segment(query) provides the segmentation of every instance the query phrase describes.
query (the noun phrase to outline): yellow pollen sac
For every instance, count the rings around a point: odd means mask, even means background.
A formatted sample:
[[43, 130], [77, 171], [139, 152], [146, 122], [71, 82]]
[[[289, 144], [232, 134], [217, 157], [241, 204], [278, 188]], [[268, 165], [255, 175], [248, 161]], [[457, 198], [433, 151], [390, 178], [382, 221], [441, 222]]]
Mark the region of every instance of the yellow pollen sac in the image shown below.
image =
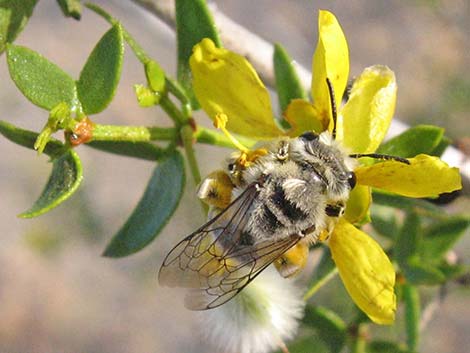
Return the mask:
[[265, 155], [269, 152], [266, 149], [262, 148], [254, 150], [250, 150], [246, 153], [243, 153], [239, 161], [237, 161], [241, 166], [245, 168], [250, 166], [253, 163], [260, 157]]
[[197, 192], [197, 196], [204, 202], [209, 205], [217, 208], [222, 209], [226, 208], [230, 203], [232, 195], [232, 190], [234, 186], [229, 176], [222, 170], [218, 170], [209, 174], [200, 184]]
[[290, 249], [274, 262], [274, 264], [279, 273], [285, 278], [291, 277], [297, 275], [305, 266], [307, 262], [309, 250], [306, 242], [300, 242]]
[[326, 230], [321, 231], [319, 235], [318, 236], [318, 241], [323, 242], [327, 240], [328, 240], [329, 236], [330, 236], [330, 232], [329, 231], [325, 229]]

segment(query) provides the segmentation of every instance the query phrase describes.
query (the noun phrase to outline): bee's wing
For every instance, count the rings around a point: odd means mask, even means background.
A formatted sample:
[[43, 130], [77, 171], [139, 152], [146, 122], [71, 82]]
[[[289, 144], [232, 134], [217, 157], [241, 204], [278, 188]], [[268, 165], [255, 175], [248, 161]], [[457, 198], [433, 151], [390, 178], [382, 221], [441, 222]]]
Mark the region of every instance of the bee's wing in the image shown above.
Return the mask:
[[259, 187], [254, 184], [249, 187], [223, 211], [196, 231], [185, 238], [171, 250], [165, 259], [159, 273], [159, 282], [164, 285], [190, 288], [185, 303], [188, 308], [194, 310], [202, 310], [216, 307], [226, 302], [238, 293], [265, 268], [296, 243], [300, 239], [299, 234], [275, 241], [266, 241], [250, 244], [243, 240], [243, 231], [246, 227], [249, 216], [250, 207], [259, 195]]

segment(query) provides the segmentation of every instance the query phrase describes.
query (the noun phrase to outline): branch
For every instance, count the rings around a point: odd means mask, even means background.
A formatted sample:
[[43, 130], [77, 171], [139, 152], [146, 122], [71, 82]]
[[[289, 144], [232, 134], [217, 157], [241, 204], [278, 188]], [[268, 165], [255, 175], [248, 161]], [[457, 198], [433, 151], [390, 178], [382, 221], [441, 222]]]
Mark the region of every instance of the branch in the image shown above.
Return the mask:
[[[254, 67], [260, 76], [264, 83], [271, 87], [275, 86], [274, 72], [273, 67], [273, 54], [274, 50], [273, 45], [232, 20], [220, 11], [214, 3], [210, 3], [210, 8], [216, 24], [220, 32], [221, 39], [225, 47], [233, 51], [246, 57]], [[442, 159], [450, 165], [459, 168], [462, 177], [463, 189], [463, 194], [469, 196], [470, 194], [470, 158], [454, 147], [449, 146], [443, 154]], [[174, 0], [130, 0], [145, 8], [174, 30], [175, 28], [175, 19]], [[303, 86], [306, 90], [310, 89], [311, 74], [309, 70], [297, 64], [296, 69]], [[410, 126], [396, 119], [392, 119], [392, 124], [389, 130], [388, 138], [398, 135]]]

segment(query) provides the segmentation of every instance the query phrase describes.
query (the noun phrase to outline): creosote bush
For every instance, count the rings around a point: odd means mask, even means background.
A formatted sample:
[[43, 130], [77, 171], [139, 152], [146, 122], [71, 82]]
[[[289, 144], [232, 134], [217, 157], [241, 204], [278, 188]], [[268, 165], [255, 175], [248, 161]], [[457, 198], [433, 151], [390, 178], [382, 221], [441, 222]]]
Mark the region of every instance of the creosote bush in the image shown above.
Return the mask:
[[[445, 285], [468, 274], [468, 270], [447, 255], [469, 226], [470, 216], [449, 214], [433, 201], [445, 194], [458, 192], [461, 188], [460, 172], [439, 159], [450, 142], [440, 127], [429, 125], [415, 126], [383, 143], [394, 113], [398, 83], [392, 70], [384, 65], [371, 65], [352, 81], [349, 74], [349, 51], [346, 38], [336, 17], [330, 11], [318, 10], [318, 41], [312, 60], [312, 79], [309, 93], [302, 87], [291, 58], [282, 45], [276, 44], [273, 57], [277, 97], [281, 115], [275, 114], [268, 91], [251, 65], [244, 57], [224, 48], [205, 0], [176, 0], [177, 77], [164, 71], [156, 58], [151, 58], [119, 21], [100, 7], [88, 2], [84, 13], [78, 0], [58, 0], [64, 15], [79, 20], [81, 16], [99, 15], [109, 23], [109, 27], [92, 50], [77, 77], [73, 77], [36, 51], [13, 43], [34, 12], [36, 1], [0, 1], [0, 50], [6, 58], [11, 80], [31, 103], [50, 112], [41, 132], [27, 131], [6, 121], [0, 121], [0, 133], [12, 142], [49, 156], [52, 162], [51, 174], [40, 196], [20, 217], [33, 218], [48, 212], [67, 200], [79, 188], [83, 175], [78, 146], [83, 145], [109, 153], [143, 159], [155, 164], [155, 168], [138, 204], [104, 250], [103, 256], [117, 258], [131, 255], [150, 245], [175, 213], [184, 190], [186, 165], [196, 185], [202, 180], [193, 146], [198, 143], [227, 147], [227, 155], [235, 151], [237, 168], [248, 168], [266, 153], [260, 146], [277, 139], [297, 139], [307, 132], [345, 150], [345, 156], [352, 157], [355, 180], [342, 214], [329, 215], [334, 225], [320, 229], [309, 251], [321, 255], [307, 285], [297, 286], [279, 275], [271, 265], [297, 246], [294, 242], [273, 258], [255, 251], [253, 273], [234, 286], [241, 291], [231, 300], [199, 314], [204, 333], [219, 349], [236, 352], [339, 352], [346, 346], [352, 352], [417, 352], [421, 311], [420, 288]], [[141, 63], [147, 82], [134, 87], [138, 104], [145, 108], [162, 109], [173, 123], [173, 127], [101, 125], [94, 115], [106, 111], [119, 83], [125, 49], [129, 48]], [[354, 315], [347, 315], [316, 298], [317, 291], [338, 275], [354, 304]], [[376, 339], [372, 331], [375, 325], [393, 325], [404, 332], [404, 341]], [[208, 202], [209, 219], [215, 217], [237, 197], [233, 191], [241, 186], [229, 180], [227, 199], [221, 205]], [[201, 108], [214, 123], [214, 129], [202, 127], [192, 113]], [[204, 275], [204, 265], [193, 271], [220, 281], [226, 274], [223, 267]], [[213, 258], [226, 263], [228, 259], [215, 247]], [[293, 254], [294, 261], [305, 260], [307, 252]], [[61, 141], [51, 136], [61, 130], [64, 137]], [[245, 269], [240, 261], [229, 266]], [[233, 230], [227, 235], [236, 237], [237, 231]], [[267, 266], [256, 267], [256, 260]]]

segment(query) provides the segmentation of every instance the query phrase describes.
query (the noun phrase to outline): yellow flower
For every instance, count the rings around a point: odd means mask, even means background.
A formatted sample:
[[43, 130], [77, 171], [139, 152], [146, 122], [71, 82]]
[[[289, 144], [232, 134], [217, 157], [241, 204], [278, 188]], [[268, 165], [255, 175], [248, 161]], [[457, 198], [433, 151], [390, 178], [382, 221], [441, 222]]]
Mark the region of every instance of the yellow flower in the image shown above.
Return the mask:
[[[281, 131], [274, 118], [268, 92], [249, 62], [242, 57], [225, 49], [217, 48], [209, 39], [205, 39], [195, 46], [190, 62], [193, 76], [193, 84], [196, 95], [202, 107], [214, 122], [222, 113], [228, 117], [227, 129], [232, 132], [258, 139], [271, 139], [283, 135], [295, 137], [310, 129], [319, 132], [333, 129], [332, 108], [326, 78], [332, 83], [338, 114], [336, 125], [336, 137], [349, 152], [356, 154], [373, 153], [385, 137], [394, 112], [397, 88], [394, 73], [387, 67], [378, 65], [366, 68], [355, 81], [346, 104], [340, 108], [341, 98], [346, 88], [349, 72], [349, 57], [346, 39], [335, 16], [327, 11], [319, 11], [319, 41], [313, 57], [311, 92], [313, 103], [300, 99], [292, 100], [283, 115], [292, 127], [289, 131]], [[355, 170], [357, 184], [350, 194], [345, 216], [339, 220], [329, 239], [329, 245], [341, 278], [348, 292], [356, 304], [376, 323], [389, 324], [393, 322], [396, 308], [396, 301], [394, 292], [395, 276], [393, 265], [376, 241], [354, 226], [367, 220], [371, 196], [370, 187], [376, 187], [401, 195], [412, 197], [428, 197], [462, 188], [458, 168], [451, 168], [437, 157], [420, 155], [409, 159], [410, 165], [392, 160], [368, 165], [359, 165]]]

